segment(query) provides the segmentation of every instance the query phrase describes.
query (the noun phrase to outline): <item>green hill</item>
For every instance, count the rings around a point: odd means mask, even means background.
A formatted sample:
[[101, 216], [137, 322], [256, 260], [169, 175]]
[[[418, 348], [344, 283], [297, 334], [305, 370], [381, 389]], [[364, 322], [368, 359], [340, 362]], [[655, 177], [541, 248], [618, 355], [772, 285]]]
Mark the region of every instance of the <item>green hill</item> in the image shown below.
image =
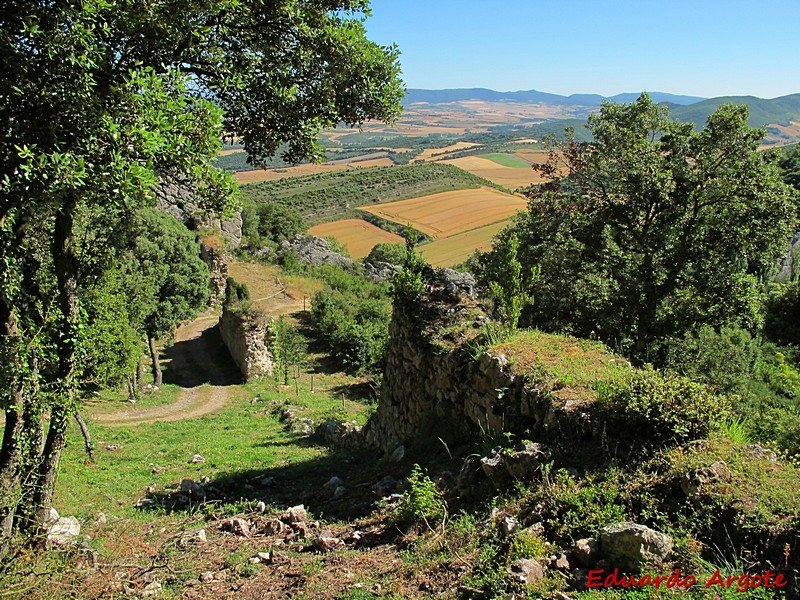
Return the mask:
[[762, 127], [768, 124], [788, 125], [791, 120], [800, 120], [800, 94], [795, 94], [772, 99], [763, 99], [750, 96], [731, 96], [714, 98], [686, 106], [680, 106], [673, 104], [668, 104], [672, 117], [684, 122], [694, 122], [699, 129], [705, 124], [709, 116], [721, 105], [725, 103], [744, 104], [748, 106], [750, 114], [749, 123], [750, 127]]

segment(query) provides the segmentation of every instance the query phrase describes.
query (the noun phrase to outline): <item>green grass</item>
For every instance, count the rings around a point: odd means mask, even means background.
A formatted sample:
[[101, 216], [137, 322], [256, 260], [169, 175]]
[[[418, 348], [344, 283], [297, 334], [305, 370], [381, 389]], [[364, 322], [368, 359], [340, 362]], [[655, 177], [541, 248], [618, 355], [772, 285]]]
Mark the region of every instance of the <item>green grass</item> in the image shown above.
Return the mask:
[[[97, 464], [87, 464], [82, 438], [76, 425], [70, 424], [67, 446], [63, 454], [54, 506], [63, 514], [73, 514], [82, 518], [93, 518], [100, 512], [125, 518], [142, 517], [143, 513], [133, 508], [133, 503], [147, 495], [148, 485], [160, 490], [166, 487], [176, 487], [184, 477], [199, 480], [204, 475], [214, 480], [241, 473], [284, 469], [289, 465], [300, 465], [299, 470], [313, 471], [315, 462], [328, 456], [328, 449], [303, 443], [298, 435], [289, 432], [270, 409], [272, 402], [286, 399], [293, 405], [309, 408], [306, 416], [318, 423], [330, 417], [354, 419], [362, 423], [366, 420], [364, 404], [348, 399], [342, 400], [340, 391], [356, 380], [342, 374], [315, 376], [315, 393], [310, 392], [310, 375], [303, 375], [299, 383], [299, 395], [295, 395], [295, 386], [277, 386], [272, 382], [242, 386], [225, 410], [192, 420], [114, 427], [92, 422], [88, 412], [84, 413], [96, 445]], [[194, 453], [207, 458], [205, 463], [191, 464]], [[153, 466], [165, 467], [164, 473], [152, 474]], [[117, 445], [117, 450], [106, 450], [107, 445]]]
[[502, 353], [507, 356], [515, 373], [530, 377], [532, 381], [541, 382], [563, 399], [586, 400], [596, 400], [597, 383], [615, 381], [629, 372], [631, 367], [626, 360], [611, 353], [601, 343], [588, 340], [546, 333], [534, 330], [519, 330], [508, 340], [490, 349], [491, 353]]
[[487, 159], [500, 165], [513, 168], [521, 168], [530, 169], [530, 163], [512, 154], [509, 154], [496, 152], [494, 153], [479, 154], [478, 157]]

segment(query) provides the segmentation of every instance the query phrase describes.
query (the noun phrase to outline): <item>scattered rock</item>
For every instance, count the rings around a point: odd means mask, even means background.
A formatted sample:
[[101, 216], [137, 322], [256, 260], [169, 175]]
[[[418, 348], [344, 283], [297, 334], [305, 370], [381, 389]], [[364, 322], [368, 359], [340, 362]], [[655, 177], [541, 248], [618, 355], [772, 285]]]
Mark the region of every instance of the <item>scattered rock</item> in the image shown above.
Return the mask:
[[263, 501], [259, 501], [256, 506], [256, 511], [260, 513], [264, 513], [266, 510], [266, 505]]
[[394, 463], [398, 463], [404, 459], [406, 451], [404, 445], [400, 445], [390, 454], [389, 460]]
[[558, 570], [568, 572], [571, 566], [566, 554], [562, 553], [552, 561], [550, 566]]
[[203, 456], [199, 454], [195, 454], [191, 460], [190, 462], [194, 464], [204, 463], [207, 461], [206, 460]]
[[198, 578], [200, 582], [204, 583], [208, 583], [214, 581], [215, 577], [214, 578], [214, 573], [210, 571], [206, 571], [206, 572], [201, 573]]
[[718, 461], [707, 467], [705, 467], [688, 472], [681, 482], [681, 488], [688, 497], [692, 498], [696, 498], [707, 493], [709, 485], [718, 482], [729, 482], [731, 479], [731, 472], [724, 461]]
[[776, 453], [757, 444], [751, 444], [743, 447], [743, 450], [756, 458], [766, 460], [773, 463], [778, 461]]
[[98, 512], [95, 523], [98, 526], [105, 526], [107, 523], [107, 519], [106, 515], [102, 512]]
[[288, 509], [283, 515], [282, 520], [291, 523], [299, 523], [304, 522], [308, 520], [308, 515], [304, 505], [298, 505]]
[[204, 528], [197, 528], [199, 529], [194, 529], [183, 532], [178, 542], [178, 547], [184, 548], [192, 544], [206, 543], [207, 541], [206, 533]]
[[265, 535], [272, 536], [281, 536], [288, 532], [290, 529], [285, 523], [278, 519], [268, 519], [261, 524], [260, 529]]
[[509, 569], [509, 572], [512, 578], [521, 583], [528, 584], [541, 580], [545, 575], [545, 571], [539, 562], [534, 559], [519, 559], [513, 563]]
[[515, 517], [511, 516], [505, 516], [500, 522], [501, 529], [505, 535], [509, 535], [515, 532], [519, 529], [519, 522]]
[[432, 282], [432, 286], [443, 289], [451, 298], [457, 299], [463, 294], [471, 298], [474, 297], [476, 282], [474, 276], [469, 273], [460, 272], [447, 268], [441, 268], [435, 270], [434, 278]]
[[138, 508], [140, 509], [155, 504], [155, 500], [148, 498], [142, 498], [144, 499], [140, 499], [134, 504], [134, 508]]
[[115, 451], [119, 449], [119, 445], [117, 444], [109, 444], [105, 446], [105, 450], [110, 451]]
[[538, 474], [543, 464], [549, 463], [551, 456], [551, 451], [545, 446], [541, 444], [530, 442], [524, 442], [516, 447], [514, 452], [507, 454], [504, 461], [505, 467], [511, 477], [518, 479], [529, 479]]
[[338, 486], [334, 491], [333, 495], [334, 499], [338, 499], [347, 494], [347, 488], [343, 486]]
[[250, 523], [245, 519], [235, 517], [222, 521], [219, 526], [221, 530], [230, 532], [241, 537], [251, 537]]
[[333, 537], [325, 537], [321, 536], [316, 538], [312, 542], [312, 546], [316, 549], [322, 552], [329, 552], [344, 545], [344, 541], [339, 538]]
[[580, 567], [585, 567], [587, 568], [593, 566], [599, 557], [599, 546], [596, 540], [589, 538], [584, 538], [576, 541], [571, 549], [571, 554]]
[[47, 541], [51, 544], [58, 546], [68, 546], [76, 544], [80, 535], [81, 525], [76, 517], [71, 516], [69, 517], [60, 517], [54, 521], [49, 521], [45, 526]]
[[401, 490], [403, 486], [403, 482], [391, 476], [387, 475], [380, 480], [379, 482], [372, 486], [372, 488], [381, 498], [397, 492]]
[[204, 488], [198, 483], [191, 479], [183, 479], [181, 482], [179, 487], [180, 491], [188, 494], [196, 498], [206, 498], [206, 492]]
[[281, 258], [288, 252], [293, 252], [301, 263], [309, 264], [317, 266], [324, 264], [335, 264], [346, 270], [352, 270], [354, 267], [354, 262], [350, 259], [343, 256], [331, 250], [330, 245], [327, 241], [321, 238], [313, 236], [304, 236], [300, 234], [296, 234], [291, 240], [285, 240], [280, 243], [277, 250], [277, 255]]
[[323, 485], [324, 488], [332, 489], [336, 489], [344, 483], [338, 476], [332, 476], [328, 482]]
[[60, 516], [56, 509], [52, 507], [51, 507], [47, 518], [45, 521], [45, 526], [49, 523], [55, 522], [59, 520]]
[[165, 467], [158, 466], [154, 466], [151, 471], [152, 474], [161, 474], [165, 472], [166, 471]]
[[145, 587], [141, 593], [141, 597], [154, 597], [159, 595], [162, 591], [162, 585], [157, 581], [153, 581]]
[[603, 528], [601, 535], [601, 546], [604, 557], [612, 564], [624, 570], [636, 571], [644, 564], [659, 565], [667, 559], [672, 551], [673, 541], [671, 537], [642, 525], [629, 522], [622, 522]]

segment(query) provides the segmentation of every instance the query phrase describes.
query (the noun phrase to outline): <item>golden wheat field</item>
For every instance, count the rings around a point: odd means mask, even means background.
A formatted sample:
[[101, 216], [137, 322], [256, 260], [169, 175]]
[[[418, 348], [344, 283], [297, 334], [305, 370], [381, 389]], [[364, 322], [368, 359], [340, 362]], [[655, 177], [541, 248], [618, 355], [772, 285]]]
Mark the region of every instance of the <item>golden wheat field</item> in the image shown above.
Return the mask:
[[465, 261], [474, 251], [479, 250], [485, 251], [491, 248], [493, 237], [511, 222], [510, 218], [502, 221], [472, 230], [460, 233], [447, 238], [437, 240], [419, 247], [420, 254], [434, 267], [452, 267]]
[[466, 149], [473, 148], [480, 145], [480, 144], [469, 142], [457, 142], [457, 143], [438, 148], [428, 148], [424, 150], [418, 155], [417, 159], [422, 160], [429, 160], [436, 161], [445, 158], [444, 154]]
[[469, 156], [460, 158], [442, 161], [444, 163], [454, 165], [473, 174], [484, 178], [512, 190], [529, 185], [542, 179], [531, 169], [518, 168], [502, 166], [493, 161], [476, 156]]
[[257, 170], [247, 171], [239, 171], [234, 173], [234, 179], [240, 184], [247, 184], [280, 179], [290, 177], [318, 174], [333, 171], [344, 170], [351, 167], [346, 164], [304, 164], [280, 169]]
[[361, 219], [346, 219], [312, 226], [308, 231], [309, 234], [321, 237], [326, 236], [334, 237], [339, 243], [345, 247], [353, 258], [362, 258], [368, 255], [374, 246], [379, 243], [404, 243], [404, 239], [400, 236], [386, 231]]
[[458, 190], [439, 193], [411, 199], [359, 208], [388, 220], [404, 225], [409, 223], [419, 230], [435, 239], [443, 238], [505, 219], [526, 208], [527, 202], [523, 197], [509, 194], [490, 188], [483, 187], [476, 189]]

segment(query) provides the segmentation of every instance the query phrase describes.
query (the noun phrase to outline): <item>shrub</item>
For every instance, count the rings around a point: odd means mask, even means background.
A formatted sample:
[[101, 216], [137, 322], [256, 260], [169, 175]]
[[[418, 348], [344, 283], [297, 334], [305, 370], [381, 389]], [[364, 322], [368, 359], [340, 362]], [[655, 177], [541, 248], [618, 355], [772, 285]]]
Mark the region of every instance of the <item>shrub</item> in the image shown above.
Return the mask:
[[633, 372], [626, 378], [609, 384], [599, 396], [601, 403], [608, 412], [611, 421], [621, 421], [619, 425], [631, 432], [636, 432], [645, 439], [661, 442], [671, 440], [684, 441], [704, 437], [715, 425], [727, 421], [731, 412], [731, 402], [729, 397], [715, 393], [707, 386], [676, 375], [663, 375], [648, 367]]
[[396, 265], [403, 265], [405, 258], [405, 245], [401, 243], [379, 243], [374, 246], [364, 261], [369, 263], [382, 262], [390, 263]]
[[431, 524], [444, 518], [446, 514], [446, 506], [442, 498], [442, 493], [431, 479], [423, 474], [419, 465], [415, 464], [408, 479], [409, 487], [397, 507], [394, 515], [397, 523], [406, 526], [424, 523]]

